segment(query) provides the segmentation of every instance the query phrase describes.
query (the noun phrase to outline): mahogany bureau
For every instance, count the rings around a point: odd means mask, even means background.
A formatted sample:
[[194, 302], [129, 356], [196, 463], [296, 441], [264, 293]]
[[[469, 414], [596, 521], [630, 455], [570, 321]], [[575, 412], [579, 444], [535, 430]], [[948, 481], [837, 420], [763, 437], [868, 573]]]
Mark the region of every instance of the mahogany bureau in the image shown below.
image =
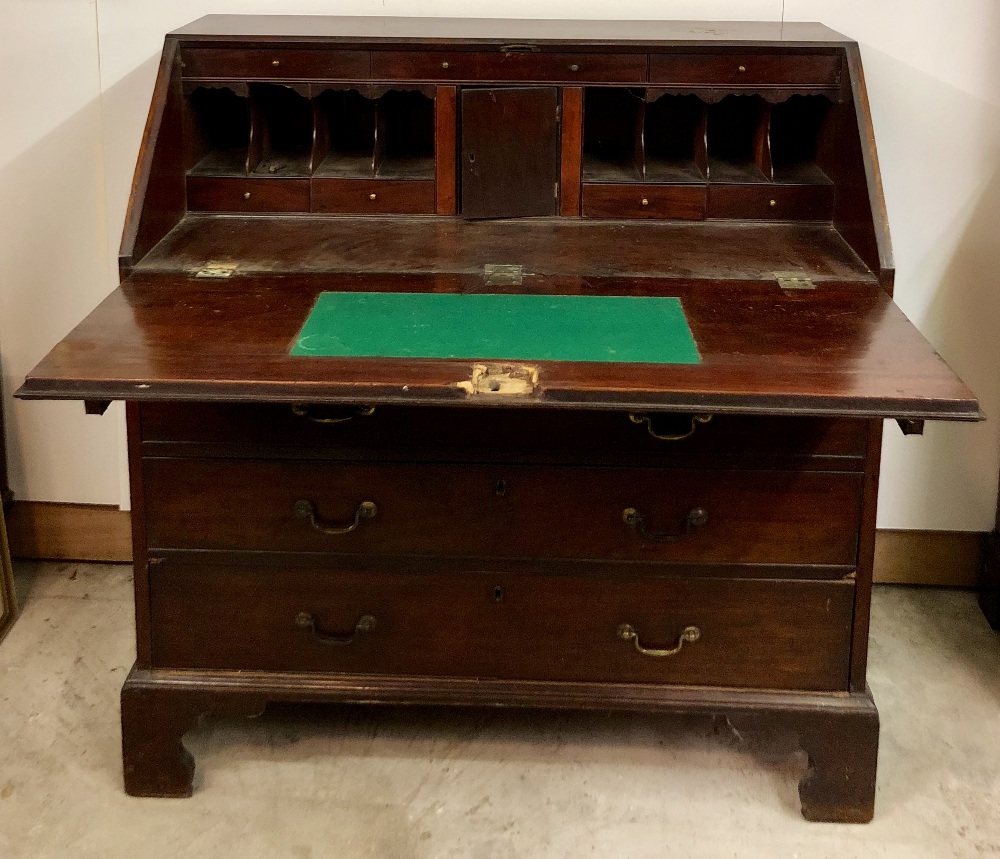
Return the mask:
[[[795, 731], [810, 761], [800, 786], [803, 815], [812, 820], [867, 821], [873, 813], [879, 720], [865, 677], [882, 419], [917, 433], [926, 419], [979, 420], [978, 403], [892, 302], [893, 266], [858, 46], [818, 24], [488, 21], [208, 16], [167, 36], [126, 220], [119, 287], [27, 377], [19, 397], [85, 400], [89, 412], [126, 400], [134, 533], [137, 660], [121, 694], [125, 788], [137, 796], [188, 796], [194, 765], [181, 740], [202, 713], [257, 714], [272, 700], [610, 709], [715, 715], [738, 727]], [[688, 362], [573, 357], [588, 336], [554, 313], [605, 298], [678, 300], [695, 351]], [[407, 352], [393, 339], [371, 353], [292, 354], [320, 293], [396, 295], [412, 328], [426, 319], [424, 351]], [[471, 355], [436, 344], [443, 295], [486, 310], [460, 327], [490, 333], [495, 307], [517, 307], [516, 326], [539, 334], [537, 352], [511, 354], [502, 337]], [[673, 334], [630, 322], [619, 333], [627, 347], [660, 348]], [[377, 340], [389, 322], [373, 313], [350, 332]]]

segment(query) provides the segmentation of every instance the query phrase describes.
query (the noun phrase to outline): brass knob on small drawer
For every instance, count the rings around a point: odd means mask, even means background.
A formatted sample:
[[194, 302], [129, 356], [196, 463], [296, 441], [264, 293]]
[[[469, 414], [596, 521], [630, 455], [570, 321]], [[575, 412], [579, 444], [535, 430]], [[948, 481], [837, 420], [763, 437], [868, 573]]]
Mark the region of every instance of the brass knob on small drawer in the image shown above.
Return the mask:
[[244, 192], [243, 196], [245, 200], [249, 200], [251, 197], [251, 192], [247, 191], [248, 192]]
[[280, 65], [280, 61], [276, 59], [272, 60], [271, 64], [276, 67]]
[[441, 68], [443, 69], [447, 69], [451, 66], [450, 65], [448, 61], [443, 61], [441, 64]]
[[746, 72], [746, 68], [744, 65], [740, 65], [738, 68], [739, 73], [744, 73]]
[[375, 193], [370, 193], [369, 198], [370, 201], [375, 201], [377, 198], [377, 194]]
[[641, 201], [641, 205], [645, 207], [649, 205], [649, 201], [648, 198], [642, 198]]
[[579, 65], [574, 63], [569, 66], [569, 70], [572, 72], [578, 72], [580, 67], [579, 66]]
[[769, 206], [773, 208], [777, 206], [777, 202], [776, 199], [771, 199], [769, 202]]

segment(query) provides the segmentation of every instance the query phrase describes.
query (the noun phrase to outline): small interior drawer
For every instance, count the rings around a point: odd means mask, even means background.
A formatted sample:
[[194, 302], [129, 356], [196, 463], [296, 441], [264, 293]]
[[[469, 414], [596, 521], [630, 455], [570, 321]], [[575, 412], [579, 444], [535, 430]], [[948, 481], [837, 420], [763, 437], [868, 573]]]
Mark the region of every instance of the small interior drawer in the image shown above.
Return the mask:
[[223, 48], [184, 48], [181, 53], [184, 78], [274, 78], [297, 79], [305, 78], [366, 80], [370, 77], [371, 57], [370, 52], [321, 49], [293, 49], [265, 48], [252, 50]]
[[312, 211], [316, 213], [401, 214], [433, 214], [435, 210], [435, 184], [433, 180], [340, 179], [313, 178], [312, 183]]
[[310, 208], [310, 188], [308, 179], [261, 179], [188, 176], [187, 181], [188, 210], [193, 211], [220, 212], [308, 212]]
[[753, 87], [758, 86], [776, 86], [833, 87], [839, 83], [841, 71], [841, 56], [834, 54], [698, 53], [654, 54], [650, 56], [649, 83], [668, 85]]
[[[847, 689], [854, 587], [850, 582], [786, 582], [721, 579], [677, 579], [462, 572], [403, 573], [366, 569], [186, 562], [171, 559], [151, 565], [152, 662], [156, 668], [279, 670], [509, 678], [528, 680], [667, 683], [832, 691]], [[671, 655], [639, 652], [636, 645], [648, 651], [681, 649]]]
[[375, 80], [494, 81], [532, 81], [638, 83], [646, 82], [647, 54], [547, 53], [498, 50], [494, 52], [448, 51], [374, 52], [372, 56], [372, 72]]
[[582, 213], [584, 217], [601, 218], [640, 218], [704, 220], [706, 212], [707, 191], [705, 185], [609, 184], [583, 184], [582, 189]]
[[834, 186], [828, 185], [723, 184], [709, 185], [708, 196], [708, 218], [767, 220], [805, 220], [832, 221], [834, 204]]
[[862, 474], [802, 471], [690, 469], [316, 462], [307, 460], [259, 460], [145, 458], [143, 462], [146, 527], [151, 549], [353, 553], [494, 558], [540, 558], [675, 563], [853, 566], [856, 562]]

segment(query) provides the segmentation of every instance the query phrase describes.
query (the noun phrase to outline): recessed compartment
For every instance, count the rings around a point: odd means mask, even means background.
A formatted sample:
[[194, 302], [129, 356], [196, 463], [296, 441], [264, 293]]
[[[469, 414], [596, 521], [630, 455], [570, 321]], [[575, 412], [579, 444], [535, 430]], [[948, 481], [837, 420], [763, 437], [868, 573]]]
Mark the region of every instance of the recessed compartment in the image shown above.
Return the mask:
[[705, 181], [705, 129], [707, 106], [695, 96], [662, 95], [655, 97], [657, 91], [651, 90], [648, 95], [649, 101], [646, 107], [643, 139], [644, 145], [645, 181], [655, 183], [701, 183]]
[[768, 124], [769, 106], [761, 97], [729, 95], [716, 104], [709, 105], [707, 123], [707, 146], [708, 178], [711, 183], [741, 183], [768, 182], [772, 179], [768, 142]]
[[314, 101], [317, 133], [314, 176], [332, 178], [372, 178], [376, 128], [376, 111], [375, 100], [364, 96], [355, 89], [342, 90], [326, 90], [318, 95]]
[[195, 87], [188, 95], [186, 101], [189, 134], [187, 138], [187, 154], [188, 176], [241, 176], [246, 175], [251, 123], [247, 84], [228, 84], [218, 83]]
[[434, 123], [434, 99], [419, 91], [390, 90], [378, 99], [376, 107], [376, 133], [374, 167], [376, 177], [391, 179], [433, 179], [435, 174], [434, 155], [435, 130]]
[[775, 183], [798, 184], [833, 184], [817, 163], [831, 105], [830, 101], [824, 96], [793, 95], [788, 99], [773, 106], [770, 119], [770, 144], [774, 179]]
[[643, 91], [630, 88], [592, 87], [584, 91], [584, 107], [582, 173], [583, 182], [612, 183], [643, 181], [643, 124], [646, 105]]
[[250, 85], [252, 120], [252, 133], [248, 165], [252, 174], [259, 176], [272, 176], [277, 178], [309, 176], [313, 141], [313, 114], [307, 88], [260, 83]]

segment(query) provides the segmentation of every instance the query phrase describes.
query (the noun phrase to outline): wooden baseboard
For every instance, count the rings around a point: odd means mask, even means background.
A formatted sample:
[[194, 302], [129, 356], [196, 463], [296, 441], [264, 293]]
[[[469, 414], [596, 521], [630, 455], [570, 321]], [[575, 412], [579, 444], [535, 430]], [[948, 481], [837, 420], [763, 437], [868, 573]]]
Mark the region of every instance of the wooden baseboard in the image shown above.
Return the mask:
[[948, 586], [969, 588], [977, 586], [983, 561], [984, 534], [975, 532], [879, 530], [876, 535], [874, 578], [875, 583], [887, 583]]
[[38, 559], [114, 562], [131, 562], [132, 556], [130, 513], [111, 506], [20, 501], [16, 499], [7, 518], [8, 535], [12, 557]]
[[[130, 513], [111, 506], [15, 501], [7, 523], [12, 556], [21, 558], [121, 562], [131, 562]], [[975, 587], [979, 581], [983, 560], [984, 534], [971, 532], [909, 531], [879, 530], [876, 539], [874, 582], [962, 587]]]

